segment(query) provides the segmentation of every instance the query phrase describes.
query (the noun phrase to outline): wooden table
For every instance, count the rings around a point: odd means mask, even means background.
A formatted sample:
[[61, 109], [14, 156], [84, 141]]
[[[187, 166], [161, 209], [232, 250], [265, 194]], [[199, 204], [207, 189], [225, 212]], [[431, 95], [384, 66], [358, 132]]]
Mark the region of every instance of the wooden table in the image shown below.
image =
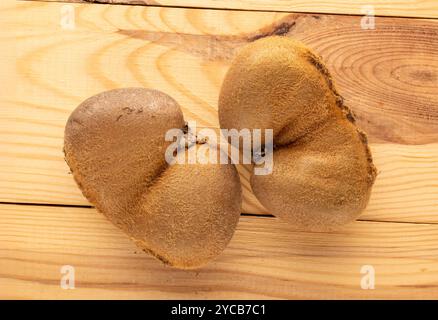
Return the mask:
[[[438, 298], [438, 3], [433, 0], [369, 0], [376, 14], [375, 29], [361, 29], [364, 10], [359, 1], [345, 0], [250, 0], [196, 0], [130, 1], [141, 5], [95, 4], [78, 1], [71, 3], [2, 0], [0, 4], [0, 107], [0, 298], [201, 298]], [[358, 221], [335, 233], [294, 232], [264, 209], [250, 193], [247, 170], [239, 166], [244, 188], [243, 215], [233, 239], [223, 255], [198, 271], [180, 271], [162, 265], [139, 250], [127, 237], [90, 206], [76, 186], [63, 159], [63, 129], [70, 112], [85, 98], [107, 89], [134, 86], [157, 88], [171, 95], [181, 104], [186, 118], [196, 120], [200, 126], [218, 128], [217, 105], [219, 87], [233, 55], [244, 44], [274, 33], [302, 40], [324, 58], [348, 106], [356, 113], [360, 126], [368, 133], [379, 174], [368, 208]], [[61, 289], [61, 267], [68, 264], [75, 268], [75, 290]], [[370, 267], [375, 271], [375, 289], [362, 289], [362, 281]], [[69, 17], [73, 11], [74, 25]], [[121, 3], [127, 0], [105, 1]]]

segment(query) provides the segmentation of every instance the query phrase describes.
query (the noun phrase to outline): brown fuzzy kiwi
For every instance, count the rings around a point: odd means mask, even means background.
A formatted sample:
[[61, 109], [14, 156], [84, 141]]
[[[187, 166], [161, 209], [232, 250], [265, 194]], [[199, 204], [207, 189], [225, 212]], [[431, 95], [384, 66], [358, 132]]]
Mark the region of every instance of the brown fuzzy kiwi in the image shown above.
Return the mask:
[[290, 222], [297, 229], [320, 231], [331, 230], [356, 219], [366, 206], [376, 174], [365, 134], [356, 127], [352, 112], [345, 106], [341, 97], [335, 89], [332, 78], [320, 58], [301, 43], [285, 37], [274, 36], [258, 40], [244, 47], [235, 58], [222, 84], [219, 101], [219, 114], [221, 129], [273, 129], [274, 142], [273, 165], [273, 173], [266, 175], [252, 175], [250, 181], [254, 194], [271, 213]]
[[[168, 130], [174, 128], [184, 128], [185, 124], [180, 107], [172, 98], [162, 92], [140, 88], [128, 88], [108, 91], [89, 98], [76, 108], [66, 124], [64, 149], [66, 161], [70, 167], [76, 181], [86, 198], [113, 223], [120, 228], [140, 247], [162, 261], [177, 268], [196, 268], [206, 263], [222, 252], [232, 237], [240, 215], [241, 195], [240, 181], [234, 165], [206, 164], [187, 164], [187, 161], [170, 165], [165, 161], [165, 151], [172, 142], [165, 141], [165, 135]], [[178, 154], [179, 157], [199, 146], [195, 144]]]

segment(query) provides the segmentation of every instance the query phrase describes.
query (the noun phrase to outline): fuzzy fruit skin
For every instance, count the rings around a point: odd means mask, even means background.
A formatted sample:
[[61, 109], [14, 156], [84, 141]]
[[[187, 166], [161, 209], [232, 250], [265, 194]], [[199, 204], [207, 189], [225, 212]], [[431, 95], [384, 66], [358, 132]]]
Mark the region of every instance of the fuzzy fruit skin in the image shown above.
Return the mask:
[[188, 269], [200, 267], [221, 253], [232, 237], [240, 215], [241, 189], [237, 171], [233, 165], [195, 164], [182, 164], [168, 165], [165, 159], [165, 151], [171, 142], [164, 141], [167, 130], [174, 128], [183, 128], [185, 124], [181, 110], [176, 101], [162, 92], [140, 88], [127, 88], [103, 92], [86, 100], [74, 110], [66, 124], [64, 142], [65, 158], [76, 181], [86, 198], [114, 224], [120, 228], [141, 248], [166, 263], [178, 268]]
[[[140, 218], [131, 232], [135, 236], [138, 229], [138, 240], [145, 231], [149, 235], [141, 241], [142, 246], [149, 248], [154, 248], [154, 254], [162, 260], [181, 268], [190, 268], [202, 265], [220, 254], [231, 239], [240, 217], [241, 199], [241, 188], [239, 176], [234, 165], [212, 164], [190, 164], [186, 161], [182, 164], [176, 164], [169, 167], [158, 177], [138, 202], [139, 208], [138, 212], [148, 212], [147, 218]], [[189, 148], [198, 148], [200, 146], [196, 145]]]
[[365, 134], [356, 127], [353, 115], [337, 92], [329, 73], [320, 59], [301, 43], [285, 37], [268, 37], [256, 41], [243, 48], [234, 59], [222, 85], [219, 100], [219, 117], [221, 128], [230, 129], [273, 129], [274, 136], [273, 173], [265, 176], [252, 174], [250, 182], [254, 193], [260, 202], [273, 214], [289, 222], [293, 228], [301, 230], [318, 231], [332, 230], [356, 219], [367, 205], [376, 174]]

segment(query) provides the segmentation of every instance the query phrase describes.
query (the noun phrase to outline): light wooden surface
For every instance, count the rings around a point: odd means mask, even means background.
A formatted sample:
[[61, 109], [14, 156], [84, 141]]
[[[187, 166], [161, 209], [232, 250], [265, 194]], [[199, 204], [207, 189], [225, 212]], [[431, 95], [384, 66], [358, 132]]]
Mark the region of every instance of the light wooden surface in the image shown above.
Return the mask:
[[[86, 4], [70, 4], [75, 8], [76, 26], [75, 30], [65, 30], [59, 25], [64, 3], [2, 0], [0, 4], [0, 68], [0, 203], [0, 297], [15, 298], [389, 298], [438, 298], [438, 19], [376, 18], [376, 30], [361, 30], [361, 16], [350, 16]], [[131, 86], [153, 87], [171, 95], [181, 104], [186, 118], [196, 120], [199, 126], [217, 128], [217, 97], [222, 79], [235, 52], [244, 44], [270, 34], [281, 34], [303, 40], [324, 58], [348, 104], [357, 115], [360, 126], [368, 132], [374, 157], [379, 173], [368, 208], [358, 221], [341, 232], [330, 234], [291, 232], [275, 218], [244, 216], [234, 239], [223, 256], [199, 272], [174, 271], [141, 253], [117, 230], [93, 209], [4, 204], [9, 203], [32, 203], [82, 206], [88, 205], [76, 186], [63, 159], [62, 149], [64, 124], [71, 111], [84, 99], [103, 90]], [[65, 264], [77, 265], [78, 289], [62, 291], [59, 286], [59, 267]], [[243, 213], [267, 213], [250, 193], [247, 170], [239, 166], [244, 190]], [[361, 290], [360, 285], [360, 266], [371, 263], [376, 269], [376, 290]]]
[[[191, 298], [201, 299], [208, 298], [312, 298], [438, 298], [438, 225], [367, 222], [356, 222], [341, 232], [327, 234], [292, 232], [285, 225], [275, 218], [242, 217], [235, 235], [225, 252], [208, 266], [196, 271], [175, 270], [140, 252], [129, 239], [93, 209], [40, 207], [29, 206], [3, 205], [0, 209], [0, 297], [9, 298]], [[60, 269], [64, 264], [75, 267], [75, 290], [65, 290], [60, 287]], [[362, 265], [373, 265], [376, 273], [375, 290], [361, 290]]]
[[[0, 141], [3, 151], [0, 170], [0, 202], [50, 203], [82, 205], [87, 203], [78, 190], [63, 159], [62, 149], [64, 125], [71, 111], [84, 99], [101, 91], [118, 87], [137, 86], [152, 87], [168, 93], [180, 103], [187, 119], [196, 120], [200, 126], [217, 127], [217, 97], [222, 78], [235, 51], [251, 39], [276, 30], [283, 30], [282, 25], [292, 26], [287, 35], [302, 39], [323, 56], [332, 72], [347, 103], [357, 115], [362, 128], [368, 132], [375, 160], [380, 172], [369, 207], [362, 219], [397, 221], [436, 222], [438, 190], [436, 186], [438, 151], [438, 54], [438, 21], [384, 18], [377, 19], [378, 30], [361, 30], [359, 17], [298, 15], [280, 13], [221, 11], [105, 5], [76, 4], [76, 30], [63, 30], [59, 25], [62, 3], [20, 2], [6, 8], [11, 13], [2, 17], [4, 26], [0, 37], [7, 54], [5, 64], [9, 69], [16, 62], [16, 70], [1, 75], [9, 89], [0, 97], [3, 107], [0, 111], [2, 122]], [[266, 213], [249, 191], [248, 172], [241, 170], [244, 190], [243, 212]]]
[[438, 18], [438, 2], [435, 0], [369, 0], [365, 1], [361, 0], [45, 0], [48, 1], [83, 2], [131, 4], [155, 6], [168, 6], [206, 8], [227, 9], [252, 10], [278, 11], [297, 12], [320, 13], [352, 14], [357, 15], [363, 15], [371, 5], [376, 15], [385, 16], [416, 17], [423, 17]]

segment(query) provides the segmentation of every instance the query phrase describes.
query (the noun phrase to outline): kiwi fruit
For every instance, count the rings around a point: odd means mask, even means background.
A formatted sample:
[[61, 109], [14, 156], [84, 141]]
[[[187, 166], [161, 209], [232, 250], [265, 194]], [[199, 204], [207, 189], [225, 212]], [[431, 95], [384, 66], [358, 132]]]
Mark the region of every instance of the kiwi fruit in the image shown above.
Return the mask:
[[322, 60], [303, 44], [287, 37], [275, 36], [260, 39], [242, 48], [235, 57], [224, 79], [219, 96], [219, 118], [221, 128], [241, 130], [245, 128], [252, 130], [257, 129], [273, 129], [273, 165], [271, 174], [259, 175], [252, 173], [250, 181], [254, 194], [270, 213], [289, 222], [294, 229], [313, 231], [326, 231], [333, 230], [356, 219], [367, 205], [376, 175], [376, 169], [373, 164], [365, 133], [356, 127], [354, 116], [337, 91], [330, 75]]
[[[180, 107], [174, 99], [159, 91], [140, 88], [126, 88], [103, 92], [84, 101], [71, 114], [66, 124], [64, 146], [65, 158], [78, 185], [87, 199], [114, 224], [124, 231], [140, 248], [167, 264], [182, 269], [198, 268], [219, 255], [224, 249], [232, 237], [240, 215], [241, 197], [241, 188], [238, 173], [233, 165], [189, 163], [185, 160], [170, 165], [165, 157], [165, 152], [172, 142], [165, 139], [166, 132], [171, 129], [185, 129], [185, 122]], [[191, 143], [177, 153], [177, 159], [198, 148], [199, 144]]]

